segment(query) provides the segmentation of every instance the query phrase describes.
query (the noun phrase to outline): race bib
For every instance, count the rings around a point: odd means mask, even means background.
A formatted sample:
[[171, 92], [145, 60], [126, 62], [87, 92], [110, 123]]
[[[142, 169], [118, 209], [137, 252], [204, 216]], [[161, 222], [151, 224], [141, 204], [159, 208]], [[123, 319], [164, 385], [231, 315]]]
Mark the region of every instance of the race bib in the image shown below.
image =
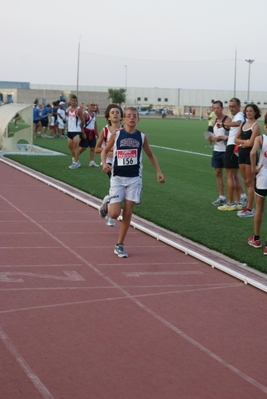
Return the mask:
[[130, 150], [118, 150], [117, 153], [117, 158], [118, 166], [122, 166], [135, 165], [137, 164], [137, 149], [132, 149]]

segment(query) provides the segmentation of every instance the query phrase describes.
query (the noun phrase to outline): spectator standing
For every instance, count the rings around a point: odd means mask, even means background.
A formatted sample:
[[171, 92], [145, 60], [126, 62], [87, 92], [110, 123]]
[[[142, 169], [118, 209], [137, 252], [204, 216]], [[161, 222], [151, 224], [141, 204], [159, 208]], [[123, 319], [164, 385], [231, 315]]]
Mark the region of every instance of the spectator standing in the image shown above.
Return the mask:
[[44, 134], [47, 138], [46, 133], [48, 127], [49, 121], [49, 117], [51, 114], [51, 108], [50, 104], [46, 104], [42, 110], [40, 118], [43, 130], [43, 136]]
[[248, 200], [247, 205], [242, 211], [236, 212], [239, 217], [254, 217], [253, 201], [254, 203], [254, 180], [255, 176], [252, 172], [251, 164], [250, 159], [250, 153], [254, 143], [256, 137], [260, 135], [261, 129], [259, 124], [257, 120], [261, 115], [259, 108], [254, 104], [249, 104], [244, 108], [244, 113], [246, 120], [240, 127], [238, 131], [235, 139], [235, 143], [239, 146], [238, 157], [239, 167], [245, 183], [247, 188], [247, 196]]
[[59, 106], [57, 112], [57, 118], [58, 130], [58, 134], [60, 138], [65, 138], [65, 134], [64, 134], [66, 119], [65, 106], [65, 102], [61, 101], [59, 104]]
[[37, 136], [37, 132], [40, 130], [42, 133], [42, 127], [40, 119], [40, 110], [38, 104], [38, 103], [34, 105], [33, 110], [33, 137], [36, 138]]
[[[248, 244], [256, 248], [261, 248], [262, 246], [260, 238], [260, 232], [264, 209], [265, 200], [267, 195], [267, 138], [266, 134], [255, 137], [254, 143], [253, 147], [250, 153], [251, 165], [251, 171], [256, 174], [255, 194], [256, 204], [256, 209], [254, 217], [254, 235], [248, 239]], [[260, 154], [259, 163], [256, 167], [256, 162], [257, 152], [260, 148]], [[267, 131], [267, 113], [264, 120], [264, 124], [265, 134]], [[266, 239], [263, 255], [267, 255], [267, 237]]]
[[219, 196], [211, 205], [218, 206], [222, 205], [227, 202], [224, 191], [224, 183], [223, 174], [224, 164], [225, 158], [226, 144], [228, 138], [229, 130], [226, 129], [224, 124], [232, 121], [229, 117], [223, 114], [223, 103], [220, 101], [215, 101], [213, 104], [213, 110], [216, 116], [214, 123], [213, 130], [214, 136], [211, 137], [211, 139], [214, 143], [214, 147], [212, 157], [211, 166], [215, 169], [216, 179]]
[[[238, 158], [234, 153], [235, 143], [235, 138], [238, 130], [241, 124], [245, 121], [244, 114], [240, 111], [241, 103], [238, 98], [232, 98], [229, 102], [229, 108], [231, 113], [233, 117], [231, 122], [225, 122], [223, 127], [230, 129], [226, 148], [225, 159], [226, 176], [227, 180], [227, 186], [228, 198], [227, 203], [217, 208], [221, 211], [227, 211], [242, 210], [245, 205], [246, 201], [246, 196], [244, 193], [241, 198], [241, 193], [243, 193], [242, 181], [238, 174], [239, 169]], [[234, 193], [235, 195], [235, 202], [234, 199]]]
[[[211, 133], [213, 133], [213, 128], [216, 118], [217, 118], [212, 105], [212, 110], [209, 109], [207, 112], [208, 114], [208, 127], [207, 131]], [[209, 142], [211, 143], [206, 146], [207, 147], [213, 147], [211, 138], [209, 138]]]
[[96, 139], [96, 135], [98, 138], [98, 131], [97, 127], [96, 114], [94, 111], [95, 106], [94, 102], [90, 102], [87, 106], [88, 110], [84, 112], [84, 130], [86, 138], [82, 138], [79, 144], [80, 148], [79, 150], [79, 154], [80, 154], [85, 151], [88, 147], [90, 148], [90, 152], [89, 157], [90, 158], [89, 167], [99, 168], [98, 167], [100, 166], [95, 163], [94, 159], [95, 153]]
[[84, 116], [82, 111], [77, 105], [77, 98], [75, 94], [70, 97], [70, 106], [67, 111], [68, 119], [68, 145], [70, 149], [72, 156], [72, 163], [69, 167], [69, 169], [78, 169], [81, 165], [79, 159], [79, 150], [80, 134], [84, 138], [86, 137], [84, 131]]

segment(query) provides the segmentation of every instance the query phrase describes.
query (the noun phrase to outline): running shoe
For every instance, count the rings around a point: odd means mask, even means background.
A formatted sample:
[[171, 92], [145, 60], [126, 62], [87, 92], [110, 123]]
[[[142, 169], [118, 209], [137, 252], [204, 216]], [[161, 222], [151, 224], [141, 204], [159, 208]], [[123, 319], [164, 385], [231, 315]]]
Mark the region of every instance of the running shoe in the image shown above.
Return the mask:
[[219, 210], [222, 211], [234, 211], [236, 210], [236, 206], [235, 203], [225, 203], [227, 204], [218, 207]]
[[267, 246], [265, 246], [264, 249], [263, 255], [267, 255]]
[[242, 210], [244, 207], [245, 205], [246, 207], [246, 203], [245, 203], [241, 201], [237, 202], [235, 202], [236, 209], [238, 210]]
[[212, 204], [212, 205], [217, 206], [223, 205], [227, 203], [225, 202], [227, 202], [225, 198], [223, 199], [220, 197], [218, 197], [217, 200], [213, 201]]
[[90, 161], [89, 166], [90, 167], [98, 168], [100, 166], [98, 165], [93, 161]]
[[105, 218], [106, 220], [106, 225], [112, 227], [116, 226], [115, 225], [115, 220], [108, 215], [107, 214]]
[[104, 197], [102, 204], [99, 209], [99, 213], [102, 218], [106, 217], [108, 213], [108, 204], [110, 201], [110, 196], [108, 195]]
[[124, 245], [122, 244], [116, 244], [114, 248], [114, 253], [119, 256], [117, 257], [124, 258], [128, 258], [128, 254], [124, 249]]
[[81, 165], [79, 161], [75, 162], [74, 162], [67, 168], [72, 169], [78, 169]]
[[248, 244], [254, 247], [255, 248], [261, 248], [262, 246], [261, 241], [259, 240], [254, 240], [254, 236], [251, 236], [248, 240]]
[[247, 197], [243, 197], [243, 199], [241, 196], [240, 202], [243, 206], [243, 208], [246, 207], [247, 203]]
[[238, 211], [237, 214], [237, 216], [243, 218], [250, 217], [254, 217], [255, 211], [254, 209], [250, 210], [248, 208], [244, 208], [242, 211]]

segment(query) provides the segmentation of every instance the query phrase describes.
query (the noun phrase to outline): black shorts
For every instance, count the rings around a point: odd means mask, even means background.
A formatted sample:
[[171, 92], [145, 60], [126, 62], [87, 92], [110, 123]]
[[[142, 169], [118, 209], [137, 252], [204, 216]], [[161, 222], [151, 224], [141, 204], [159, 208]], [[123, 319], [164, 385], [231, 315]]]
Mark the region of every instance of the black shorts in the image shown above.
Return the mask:
[[225, 160], [225, 152], [213, 151], [212, 157], [211, 164], [212, 167], [217, 169], [218, 168], [224, 168]]
[[[250, 154], [251, 148], [247, 150], [247, 149], [240, 148], [239, 151], [239, 164], [242, 164], [251, 165]], [[258, 162], [258, 153], [256, 153], [256, 165]]]
[[72, 140], [77, 136], [80, 136], [80, 132], [68, 132], [67, 135], [68, 138]]
[[238, 169], [239, 167], [238, 158], [239, 158], [234, 152], [235, 144], [231, 145], [227, 145], [226, 147], [225, 158], [225, 168], [230, 169]]
[[41, 119], [42, 128], [43, 127], [47, 127], [48, 125], [48, 118], [45, 118]]
[[267, 189], [259, 189], [256, 187], [255, 186], [254, 191], [258, 196], [259, 196], [263, 198], [266, 198], [267, 194]]

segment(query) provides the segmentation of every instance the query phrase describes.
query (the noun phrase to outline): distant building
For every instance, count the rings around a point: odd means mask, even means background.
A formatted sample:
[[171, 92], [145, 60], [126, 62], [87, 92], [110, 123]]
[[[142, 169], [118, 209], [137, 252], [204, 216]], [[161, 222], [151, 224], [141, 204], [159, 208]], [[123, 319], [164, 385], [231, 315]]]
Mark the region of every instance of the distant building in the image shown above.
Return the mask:
[[[175, 116], [183, 116], [189, 114], [189, 107], [195, 108], [195, 117], [206, 116], [206, 112], [214, 100], [220, 100], [224, 103], [226, 110], [229, 101], [234, 95], [232, 90], [203, 90], [176, 88], [178, 89], [158, 88], [137, 88], [127, 87], [127, 105], [141, 106], [147, 107], [152, 105], [153, 109], [159, 109], [166, 108], [172, 111]], [[50, 103], [56, 100], [64, 99], [68, 99], [70, 94], [76, 94], [77, 86], [63, 85], [30, 84], [29, 82], [8, 82], [0, 81], [0, 93], [2, 93], [4, 102], [27, 103], [33, 103], [36, 98], [43, 103]], [[118, 89], [122, 88], [111, 86], [107, 87], [95, 86], [79, 86], [78, 98], [79, 102], [87, 103], [91, 100], [95, 101], [99, 106], [100, 113], [102, 113], [109, 103], [108, 92], [108, 88]], [[261, 110], [267, 109], [267, 92], [258, 92], [250, 91], [250, 101], [258, 105]], [[235, 96], [241, 100], [242, 106], [247, 104], [247, 91], [236, 91]]]

